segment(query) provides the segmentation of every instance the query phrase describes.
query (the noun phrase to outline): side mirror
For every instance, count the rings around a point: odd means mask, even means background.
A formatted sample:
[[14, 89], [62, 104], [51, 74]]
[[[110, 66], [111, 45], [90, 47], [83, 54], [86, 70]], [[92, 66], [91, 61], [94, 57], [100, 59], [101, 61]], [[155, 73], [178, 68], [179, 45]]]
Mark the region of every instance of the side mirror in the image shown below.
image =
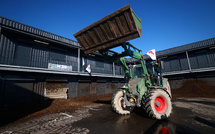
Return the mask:
[[162, 61], [160, 61], [161, 69], [164, 70], [164, 62]]

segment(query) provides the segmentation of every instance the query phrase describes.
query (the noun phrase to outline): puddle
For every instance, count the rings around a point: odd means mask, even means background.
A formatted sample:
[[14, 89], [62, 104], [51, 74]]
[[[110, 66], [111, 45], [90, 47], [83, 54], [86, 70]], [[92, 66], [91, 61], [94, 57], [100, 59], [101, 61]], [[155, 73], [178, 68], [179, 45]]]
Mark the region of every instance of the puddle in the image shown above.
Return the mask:
[[120, 133], [132, 133], [151, 134], [198, 134], [198, 132], [192, 129], [180, 124], [167, 120], [163, 121], [153, 120], [149, 118], [148, 118], [141, 113], [141, 111], [136, 111], [130, 115], [119, 115], [113, 112], [110, 107], [106, 105], [101, 107], [102, 110], [91, 110], [90, 112], [93, 116], [88, 117], [73, 124], [74, 127], [81, 127], [89, 129], [89, 133], [113, 133], [111, 134]]

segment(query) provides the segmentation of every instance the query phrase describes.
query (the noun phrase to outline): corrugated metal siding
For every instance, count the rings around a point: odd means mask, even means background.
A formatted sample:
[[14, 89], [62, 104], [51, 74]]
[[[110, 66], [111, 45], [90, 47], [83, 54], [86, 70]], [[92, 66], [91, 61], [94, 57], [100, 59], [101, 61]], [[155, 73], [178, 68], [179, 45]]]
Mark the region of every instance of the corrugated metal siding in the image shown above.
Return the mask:
[[115, 74], [118, 75], [124, 75], [123, 69], [122, 69], [121, 65], [115, 65]]
[[[32, 26], [25, 25], [21, 23], [16, 22], [0, 16], [0, 25], [1, 23], [4, 27], [5, 26], [16, 29], [30, 33], [41, 36], [49, 38], [55, 40], [70, 44], [76, 46], [81, 46], [78, 44], [79, 43], [66, 38], [53, 34], [50, 33], [42, 30], [31, 27]], [[176, 47], [161, 51], [156, 52], [157, 56], [158, 57], [166, 56], [171, 55], [172, 55], [185, 52], [185, 51], [189, 51], [203, 48], [213, 46], [215, 45], [215, 38], [211, 38], [211, 39], [204, 40], [199, 42], [196, 42], [180, 46]], [[146, 55], [144, 55], [144, 59], [148, 60], [150, 57]], [[13, 48], [12, 46], [11, 50]], [[1, 36], [3, 36], [2, 34]], [[9, 60], [8, 62], [10, 62]]]
[[45, 82], [37, 82], [37, 81], [33, 83], [33, 90], [32, 88], [33, 93], [34, 93], [39, 95], [33, 95], [33, 99], [37, 99], [43, 97], [44, 95], [45, 86]]
[[210, 65], [210, 67], [215, 67], [215, 49], [209, 49], [208, 52], [208, 57]]
[[171, 71], [180, 71], [180, 65], [179, 60], [177, 56], [173, 56], [175, 57], [171, 57], [170, 62], [169, 60], [170, 64]]
[[17, 45], [16, 43], [16, 48], [14, 58], [14, 65], [23, 66], [30, 66], [31, 60], [31, 52], [32, 48], [31, 47], [26, 45], [22, 43], [18, 43]]
[[48, 66], [48, 55], [49, 57], [48, 53], [49, 54], [46, 47], [45, 46], [37, 45], [39, 44], [33, 46], [35, 47], [32, 48], [31, 57], [31, 67], [36, 67], [47, 68]]
[[104, 66], [105, 70], [104, 73], [109, 74], [113, 74], [113, 65], [114, 64], [110, 63], [105, 62]]
[[196, 55], [198, 63], [199, 68], [203, 68], [210, 67], [209, 62], [207, 56], [208, 55], [206, 50], [204, 50], [202, 51], [196, 52]]
[[169, 60], [167, 59], [162, 60], [164, 61], [164, 70], [163, 68], [162, 72], [170, 72], [171, 71], [170, 64]]
[[189, 53], [189, 57], [190, 63], [192, 69], [198, 69], [199, 67], [198, 68], [198, 63], [195, 53]]
[[189, 70], [188, 59], [187, 61], [186, 53], [185, 53], [181, 54], [181, 56], [179, 57], [179, 61], [181, 66], [181, 70]]
[[[25, 39], [24, 37], [17, 40], [16, 37], [18, 35], [13, 35], [9, 33], [3, 33], [5, 34], [1, 34], [1, 42], [0, 46], [1, 64], [11, 65], [22, 66], [31, 67], [44, 68], [48, 68], [49, 63], [53, 64], [62, 65], [72, 66], [72, 70], [65, 70], [68, 71], [78, 71], [78, 49], [70, 49], [61, 47], [57, 45], [52, 46], [52, 44], [47, 45], [43, 45], [32, 41], [34, 39]], [[84, 72], [88, 64], [91, 64], [92, 72], [93, 73], [109, 74], [113, 74], [113, 68], [112, 63], [103, 60], [99, 60], [95, 57], [85, 56], [88, 58], [85, 58], [85, 64], [83, 68], [82, 65], [82, 61], [80, 62], [82, 71], [83, 70]]]
[[212, 39], [209, 39], [201, 41], [188, 44], [176, 47], [161, 51], [156, 52], [157, 56], [159, 57], [163, 56], [172, 55], [185, 52], [186, 51], [191, 51], [204, 48], [214, 46], [215, 44], [215, 38], [210, 38]]
[[5, 35], [1, 34], [0, 37], [1, 35], [0, 40], [1, 38], [0, 45], [0, 63], [3, 64], [3, 63], [6, 64], [13, 64], [13, 60], [15, 51], [15, 45], [14, 41], [6, 37]]
[[197, 69], [198, 69], [200, 72], [202, 68], [203, 70], [207, 68], [207, 70], [210, 70], [211, 67], [215, 67], [215, 49], [199, 49], [201, 50], [197, 50], [189, 52], [188, 51], [188, 56], [190, 64], [190, 68], [189, 69], [188, 60], [186, 56], [186, 53], [182, 53], [167, 57], [167, 58], [161, 60], [164, 62], [164, 70], [161, 71], [164, 73], [168, 72], [181, 71], [191, 71]]
[[184, 54], [174, 55], [176, 56], [171, 56], [167, 58], [162, 60], [164, 63], [164, 70], [161, 71], [165, 72], [169, 72], [180, 71], [187, 70], [189, 69], [188, 62], [186, 57], [186, 53], [182, 53]]
[[113, 74], [113, 66], [111, 62], [108, 62], [98, 58], [94, 57], [85, 56], [85, 64], [86, 65], [82, 66], [82, 61], [81, 59], [81, 64], [82, 72], [84, 68], [84, 72], [86, 68], [90, 63], [90, 65], [92, 73], [96, 73], [107, 74]]
[[21, 37], [20, 36], [13, 33], [4, 31], [0, 36], [1, 36], [0, 49], [0, 64], [12, 65], [21, 66], [31, 67], [44, 68], [48, 68], [48, 64], [51, 63], [55, 63], [55, 64], [72, 66], [72, 70], [67, 70], [70, 71], [78, 71], [78, 49], [72, 49], [56, 45], [54, 47], [50, 42], [50, 45], [45, 45], [34, 42], [33, 39], [29, 38], [26, 39], [25, 36]]
[[62, 37], [48, 32], [32, 27], [18, 22], [11, 20], [8, 19], [0, 16], [0, 25], [1, 23], [4, 27], [5, 26], [19, 30], [23, 31], [37, 35], [52, 39], [58, 41], [62, 42], [75, 46], [79, 47], [80, 46], [78, 42]]
[[[71, 65], [72, 67], [73, 72], [74, 71], [78, 71], [78, 55], [76, 52], [74, 55], [74, 53], [71, 55], [66, 55], [66, 65]], [[76, 54], [76, 55], [75, 56], [75, 54]]]
[[[210, 47], [215, 46], [215, 38], [210, 38], [212, 39], [209, 39], [201, 41], [188, 44], [172, 48], [156, 52], [156, 56], [159, 57], [163, 57], [171, 55], [173, 55], [186, 52], [187, 51], [192, 51], [200, 49], [202, 49]], [[147, 55], [144, 55], [144, 59], [148, 60], [151, 58]]]
[[211, 66], [209, 62], [207, 51], [208, 50], [200, 50], [198, 51], [190, 52], [189, 54], [191, 67], [192, 69], [205, 68], [209, 67]]

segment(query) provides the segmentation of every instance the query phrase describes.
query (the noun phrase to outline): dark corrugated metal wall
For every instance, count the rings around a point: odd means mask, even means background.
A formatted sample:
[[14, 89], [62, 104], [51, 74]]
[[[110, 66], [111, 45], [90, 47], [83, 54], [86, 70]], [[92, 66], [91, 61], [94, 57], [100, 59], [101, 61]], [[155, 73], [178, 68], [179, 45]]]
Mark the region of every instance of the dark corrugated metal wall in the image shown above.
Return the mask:
[[[192, 43], [176, 47], [168, 49], [161, 51], [156, 52], [156, 54], [159, 58], [160, 57], [171, 55], [179, 54], [184, 52], [189, 51], [200, 50], [198, 49], [213, 47], [215, 44], [215, 38], [213, 38], [205, 40]], [[150, 57], [146, 55], [144, 55], [144, 56], [145, 59], [149, 59]]]
[[49, 54], [46, 47], [45, 46], [37, 45], [37, 44], [32, 47], [31, 58], [31, 67], [38, 67], [47, 68], [48, 66], [48, 55], [49, 57], [48, 53]]
[[[33, 38], [25, 38], [25, 37], [18, 34], [11, 35], [15, 33], [11, 33], [7, 31], [3, 31], [1, 35], [0, 54], [0, 64], [12, 65], [21, 66], [31, 67], [44, 68], [48, 68], [48, 63], [63, 65], [72, 66], [72, 70], [66, 70], [69, 71], [78, 71], [78, 49], [69, 49], [65, 47], [55, 44], [49, 43], [49, 45], [40, 44], [36, 42], [35, 42]], [[90, 64], [91, 65], [92, 73], [113, 74], [113, 63], [108, 62], [103, 60], [96, 57], [90, 57], [86, 55], [85, 56], [84, 55], [85, 63], [84, 67], [82, 67], [82, 61], [80, 62], [81, 70], [79, 71], [85, 71], [86, 67]], [[120, 66], [116, 65], [115, 69], [116, 73], [114, 74], [120, 75]]]
[[210, 49], [212, 50], [208, 51], [208, 56], [209, 62], [211, 67], [215, 67], [215, 49]]
[[8, 38], [3, 34], [0, 35], [1, 36], [0, 39], [1, 39], [0, 44], [0, 64], [13, 64], [15, 49], [15, 44], [14, 40], [12, 40]]
[[[203, 69], [207, 68], [210, 69], [211, 67], [215, 67], [215, 49], [212, 49], [207, 48], [203, 49], [187, 52], [187, 56], [186, 53], [186, 52], [170, 56], [169, 56], [161, 60], [164, 61], [164, 68], [163, 73], [178, 71], [183, 71], [197, 69], [198, 69], [200, 72], [202, 68]], [[190, 68], [189, 66], [190, 63]]]
[[[48, 90], [46, 84], [46, 82], [52, 83], [50, 82], [61, 84], [63, 83], [68, 89], [68, 97], [74, 97], [86, 95], [91, 94], [102, 94], [113, 93], [118, 90], [118, 88], [122, 86], [124, 83], [124, 79], [119, 79], [95, 77], [73, 76], [73, 77], [65, 75], [51, 75], [35, 73], [12, 72], [8, 71], [0, 71], [0, 107], [12, 105], [19, 103], [33, 101], [31, 100], [44, 99], [46, 98], [46, 93], [44, 92]], [[53, 90], [60, 88], [58, 87], [56, 88], [52, 87]]]
[[69, 44], [71, 44], [75, 46], [78, 46], [79, 48], [79, 44], [76, 42], [66, 38], [50, 33], [36, 28], [26, 25], [22, 24], [23, 23], [16, 22], [12, 20], [10, 20], [6, 18], [0, 16], [0, 24], [9, 28], [11, 28], [23, 31], [28, 33], [32, 33], [36, 35], [44, 37], [55, 40]]
[[[120, 73], [120, 66], [118, 65], [113, 66], [113, 63], [102, 60], [97, 57], [91, 57], [87, 55], [84, 55], [85, 64], [86, 65], [82, 66], [82, 59], [83, 55], [80, 55], [80, 60], [79, 62], [80, 47], [78, 43], [76, 42], [44, 31], [16, 22], [0, 17], [0, 63], [1, 67], [6, 68], [14, 68], [14, 71], [0, 71], [0, 107], [7, 105], [12, 105], [21, 102], [29, 101], [40, 98], [44, 98], [45, 94], [46, 82], [48, 80], [52, 81], [59, 80], [64, 80], [67, 85], [69, 92], [69, 97], [74, 97], [82, 95], [92, 94], [94, 93], [98, 94], [113, 93], [123, 82], [120, 76], [117, 80], [117, 78], [112, 78], [113, 74], [121, 74]], [[82, 74], [87, 75], [87, 76], [79, 76], [78, 72], [79, 66], [81, 73], [82, 71], [86, 72], [86, 67], [91, 63], [92, 73], [101, 73], [97, 76], [102, 76], [106, 77], [106, 74], [111, 74], [107, 76], [111, 78], [95, 77], [88, 77], [87, 72]], [[51, 72], [70, 71], [68, 72], [74, 71], [76, 76], [62, 74], [58, 75], [53, 74], [49, 73], [34, 73], [30, 71], [35, 70], [44, 70], [46, 69]], [[59, 66], [70, 67], [71, 70], [60, 70], [63, 68], [50, 68], [51, 65]], [[108, 83], [113, 80], [118, 81], [114, 84]], [[21, 68], [28, 71], [21, 72], [18, 70]], [[103, 81], [98, 81], [102, 79], [107, 79]], [[116, 73], [113, 70], [115, 67]]]
[[116, 80], [110, 79], [99, 79], [87, 78], [89, 79], [82, 77], [84, 78], [77, 77], [79, 78], [74, 79], [68, 83], [69, 93], [69, 97], [74, 97], [86, 95], [91, 94], [104, 94], [113, 93], [117, 91], [124, 83], [124, 81], [119, 79], [114, 79]]

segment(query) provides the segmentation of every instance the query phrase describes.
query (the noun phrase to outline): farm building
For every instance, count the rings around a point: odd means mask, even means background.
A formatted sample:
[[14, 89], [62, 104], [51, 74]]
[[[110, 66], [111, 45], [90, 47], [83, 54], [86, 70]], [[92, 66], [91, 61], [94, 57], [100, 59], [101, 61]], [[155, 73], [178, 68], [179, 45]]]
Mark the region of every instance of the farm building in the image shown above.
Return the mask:
[[[117, 65], [96, 57], [85, 55], [82, 51], [78, 43], [72, 40], [61, 37], [45, 31], [10, 20], [6, 18], [0, 17], [0, 100], [1, 106], [27, 101], [39, 98], [50, 97], [52, 98], [73, 97], [94, 93], [99, 94], [111, 93], [120, 86], [123, 81], [124, 76], [120, 65]], [[89, 64], [91, 68], [91, 75], [85, 69]]]
[[[85, 55], [78, 42], [35, 28], [0, 16], [0, 107], [10, 105], [21, 102], [44, 98], [63, 98], [80, 96], [88, 94], [103, 94], [115, 92], [124, 82], [124, 76], [121, 65], [106, 61], [94, 55]], [[180, 88], [186, 79], [194, 79], [201, 78], [214, 86], [215, 66], [215, 38], [205, 40], [157, 52], [157, 56], [164, 64], [163, 76], [169, 78], [172, 88]], [[88, 73], [85, 69], [89, 64], [91, 68], [91, 73]], [[150, 58], [146, 55], [144, 55], [146, 62], [150, 62]], [[134, 61], [134, 59], [127, 59], [128, 64]]]

